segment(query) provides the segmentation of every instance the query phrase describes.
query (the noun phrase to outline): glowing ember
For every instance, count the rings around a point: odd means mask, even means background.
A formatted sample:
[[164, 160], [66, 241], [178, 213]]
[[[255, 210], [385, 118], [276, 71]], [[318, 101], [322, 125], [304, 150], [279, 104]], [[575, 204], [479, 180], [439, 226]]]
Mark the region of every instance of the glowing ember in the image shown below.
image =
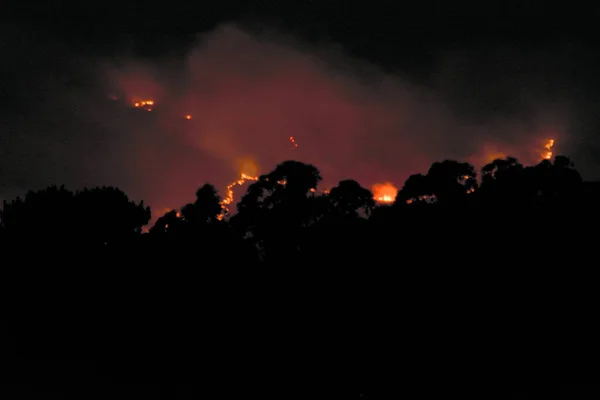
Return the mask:
[[556, 142], [552, 139], [551, 139], [545, 144], [544, 148], [545, 150], [542, 155], [543, 159], [549, 160], [552, 158], [553, 152], [552, 150], [555, 143]]
[[235, 186], [241, 186], [248, 181], [257, 181], [259, 177], [255, 176], [251, 176], [241, 172], [240, 178], [228, 185], [226, 189], [226, 194], [220, 203], [224, 213], [219, 215], [217, 219], [221, 220], [225, 217], [223, 216], [229, 212], [228, 204], [229, 206], [234, 200], [234, 194], [233, 190]]
[[289, 140], [292, 144], [294, 147], [298, 147], [298, 144], [296, 142], [294, 137], [292, 135], [291, 137], [290, 135]]
[[421, 195], [423, 196], [418, 196], [418, 198], [413, 198], [406, 200], [406, 204], [411, 204], [418, 200], [419, 201], [424, 201], [428, 203], [432, 203], [437, 199], [435, 195], [430, 195], [432, 196], [426, 195]]
[[154, 101], [152, 100], [138, 100], [133, 102], [133, 104], [135, 108], [142, 108], [148, 111], [152, 111], [152, 109], [154, 105]]
[[188, 113], [185, 117], [185, 119], [190, 120], [192, 119], [192, 116], [189, 114]]
[[[163, 208], [162, 216], [166, 215], [167, 214], [173, 210], [169, 208], [165, 208], [164, 210]], [[180, 211], [177, 211], [176, 213], [176, 217], [179, 218], [182, 216]]]
[[386, 182], [384, 183], [379, 183], [372, 186], [372, 191], [374, 196], [374, 200], [381, 203], [394, 203], [398, 190], [392, 183]]

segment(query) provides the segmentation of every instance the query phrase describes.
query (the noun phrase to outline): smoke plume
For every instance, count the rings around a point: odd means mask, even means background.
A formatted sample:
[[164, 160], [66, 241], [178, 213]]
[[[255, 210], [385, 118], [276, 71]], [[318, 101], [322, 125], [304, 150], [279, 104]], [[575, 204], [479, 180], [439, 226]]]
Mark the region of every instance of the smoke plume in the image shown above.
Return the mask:
[[[555, 139], [559, 150], [577, 142], [572, 122], [577, 97], [564, 87], [567, 82], [562, 69], [553, 67], [554, 47], [531, 54], [511, 47], [498, 47], [474, 56], [466, 49], [441, 51], [428, 83], [422, 85], [387, 72], [363, 60], [351, 59], [335, 44], [308, 45], [297, 38], [266, 30], [256, 33], [230, 23], [201, 36], [183, 59], [140, 59], [128, 53], [110, 59], [75, 52], [50, 38], [5, 28], [2, 50], [9, 71], [0, 80], [0, 135], [0, 198], [7, 198], [57, 182], [76, 190], [84, 186], [117, 185], [136, 200], [143, 199], [155, 209], [176, 208], [193, 199], [195, 189], [207, 181], [222, 190], [242, 173], [266, 173], [283, 160], [292, 159], [315, 164], [324, 175], [324, 189], [343, 179], [355, 178], [364, 186], [390, 181], [400, 188], [408, 175], [426, 171], [432, 162], [448, 158], [469, 161], [479, 167], [499, 156], [512, 155], [527, 163], [538, 162], [546, 139]], [[152, 99], [152, 112], [133, 103]]]

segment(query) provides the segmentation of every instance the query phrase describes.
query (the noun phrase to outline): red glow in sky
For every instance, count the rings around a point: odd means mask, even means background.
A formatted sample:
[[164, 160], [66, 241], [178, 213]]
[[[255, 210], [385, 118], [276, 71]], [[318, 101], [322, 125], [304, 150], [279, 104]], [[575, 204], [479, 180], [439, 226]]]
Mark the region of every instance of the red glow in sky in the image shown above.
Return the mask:
[[[418, 87], [363, 63], [356, 71], [339, 69], [338, 65], [352, 65], [358, 62], [318, 48], [314, 53], [298, 50], [294, 42], [260, 40], [234, 26], [224, 26], [202, 39], [199, 46], [189, 54], [183, 72], [157, 66], [153, 69], [133, 63], [126, 68], [112, 70], [113, 79], [127, 98], [155, 98], [157, 118], [140, 147], [144, 150], [131, 155], [131, 165], [138, 170], [144, 197], [161, 207], [175, 206], [191, 199], [196, 187], [205, 181], [211, 181], [223, 192], [227, 184], [239, 177], [239, 159], [250, 158], [258, 164], [260, 173], [266, 173], [284, 159], [294, 159], [315, 164], [324, 176], [324, 187], [330, 187], [340, 180], [351, 176], [367, 188], [378, 182], [391, 182], [400, 188], [408, 175], [426, 171], [433, 161], [454, 157], [481, 165], [495, 157], [510, 154], [529, 162], [543, 152], [543, 145], [536, 144], [535, 129], [547, 129], [541, 124], [531, 127], [517, 121], [500, 120], [479, 125], [467, 124], [457, 118], [433, 91]], [[139, 166], [149, 164], [148, 156], [162, 164], [149, 173]], [[174, 116], [182, 114], [183, 109], [188, 123], [180, 125]], [[174, 142], [165, 147], [164, 141]]]
[[[63, 140], [31, 136], [31, 144], [42, 143], [48, 158], [42, 183], [64, 183], [73, 188], [97, 185], [117, 185], [137, 200], [143, 199], [155, 209], [177, 208], [193, 200], [196, 189], [206, 182], [214, 183], [224, 197], [226, 187], [241, 175], [243, 162], [250, 160], [257, 166], [252, 176], [269, 172], [282, 160], [293, 159], [313, 164], [320, 169], [324, 179], [321, 189], [333, 187], [340, 180], [352, 178], [369, 188], [378, 183], [389, 182], [399, 189], [410, 174], [427, 171], [432, 162], [450, 158], [468, 161], [480, 166], [497, 156], [514, 155], [525, 163], [538, 161], [548, 138], [556, 139], [558, 145], [565, 127], [563, 113], [536, 100], [528, 103], [528, 117], [481, 116], [476, 109], [469, 114], [478, 118], [467, 119], [457, 112], [446, 94], [462, 84], [442, 66], [426, 88], [386, 72], [373, 65], [347, 57], [334, 47], [313, 47], [273, 32], [258, 37], [232, 25], [225, 25], [200, 38], [183, 63], [167, 59], [149, 61], [121, 56], [118, 61], [90, 62], [90, 76], [98, 77], [95, 88], [76, 93], [54, 88], [46, 94], [61, 93], [61, 98], [37, 103], [36, 107], [45, 107], [40, 115], [45, 124], [69, 133], [67, 141]], [[32, 122], [18, 130], [36, 132], [40, 129]], [[477, 93], [465, 93], [466, 98]]]

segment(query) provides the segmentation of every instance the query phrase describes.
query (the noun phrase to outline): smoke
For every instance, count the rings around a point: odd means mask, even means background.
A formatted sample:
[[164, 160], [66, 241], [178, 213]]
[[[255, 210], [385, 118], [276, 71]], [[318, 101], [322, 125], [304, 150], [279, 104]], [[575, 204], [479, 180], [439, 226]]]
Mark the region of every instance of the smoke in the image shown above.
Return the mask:
[[[75, 53], [51, 38], [3, 32], [3, 55], [10, 55], [7, 73], [1, 80], [0, 146], [0, 199], [55, 183], [64, 183], [73, 188], [96, 185], [117, 185], [136, 200], [143, 199], [155, 209], [174, 208], [192, 200], [196, 188], [207, 181], [223, 191], [226, 185], [239, 177], [244, 165], [254, 165], [260, 173], [266, 173], [285, 158], [316, 164], [324, 176], [324, 187], [330, 187], [340, 180], [354, 177], [364, 186], [390, 181], [399, 188], [410, 173], [426, 172], [432, 162], [448, 158], [469, 161], [479, 166], [498, 156], [513, 155], [527, 163], [538, 162], [546, 139], [555, 138], [558, 146], [570, 144], [576, 136], [571, 124], [576, 96], [564, 89], [565, 77], [550, 64], [556, 48], [531, 54], [510, 48], [498, 48], [474, 58], [467, 48], [442, 52], [427, 85], [417, 84], [362, 61], [349, 58], [334, 44], [310, 45], [273, 31], [252, 32], [235, 25], [224, 25], [200, 37], [184, 59], [141, 60], [130, 54], [110, 59]], [[154, 100], [152, 112], [133, 107], [134, 100]], [[543, 75], [535, 67], [544, 66]], [[289, 141], [293, 135], [297, 148]]]

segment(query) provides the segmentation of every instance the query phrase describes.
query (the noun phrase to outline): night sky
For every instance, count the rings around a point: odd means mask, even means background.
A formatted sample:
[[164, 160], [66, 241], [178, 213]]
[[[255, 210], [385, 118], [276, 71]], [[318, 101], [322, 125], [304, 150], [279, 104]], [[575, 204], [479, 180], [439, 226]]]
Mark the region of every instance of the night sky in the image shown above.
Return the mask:
[[[538, 163], [547, 139], [556, 139], [554, 152], [570, 156], [586, 179], [600, 179], [599, 147], [600, 63], [592, 33], [597, 10], [543, 6], [542, 2], [485, 2], [450, 6], [443, 2], [428, 2], [407, 6], [398, 2], [372, 1], [351, 7], [346, 2], [308, 1], [285, 4], [267, 0], [217, 6], [204, 2], [181, 2], [169, 7], [113, 1], [97, 3], [61, 2], [38, 6], [25, 1], [11, 3], [3, 13], [0, 37], [4, 73], [0, 74], [0, 200], [53, 184], [65, 184], [71, 189], [100, 185], [117, 185], [137, 201], [143, 199], [156, 210], [178, 207], [191, 199], [197, 186], [209, 181], [222, 190], [241, 173], [265, 173], [287, 158], [316, 164], [324, 176], [323, 188], [331, 187], [341, 179], [354, 178], [367, 187], [388, 180], [399, 188], [411, 173], [425, 172], [433, 161], [450, 158], [468, 161], [479, 167], [497, 157], [513, 155], [525, 163]], [[153, 112], [133, 108], [134, 100], [154, 100]]]

